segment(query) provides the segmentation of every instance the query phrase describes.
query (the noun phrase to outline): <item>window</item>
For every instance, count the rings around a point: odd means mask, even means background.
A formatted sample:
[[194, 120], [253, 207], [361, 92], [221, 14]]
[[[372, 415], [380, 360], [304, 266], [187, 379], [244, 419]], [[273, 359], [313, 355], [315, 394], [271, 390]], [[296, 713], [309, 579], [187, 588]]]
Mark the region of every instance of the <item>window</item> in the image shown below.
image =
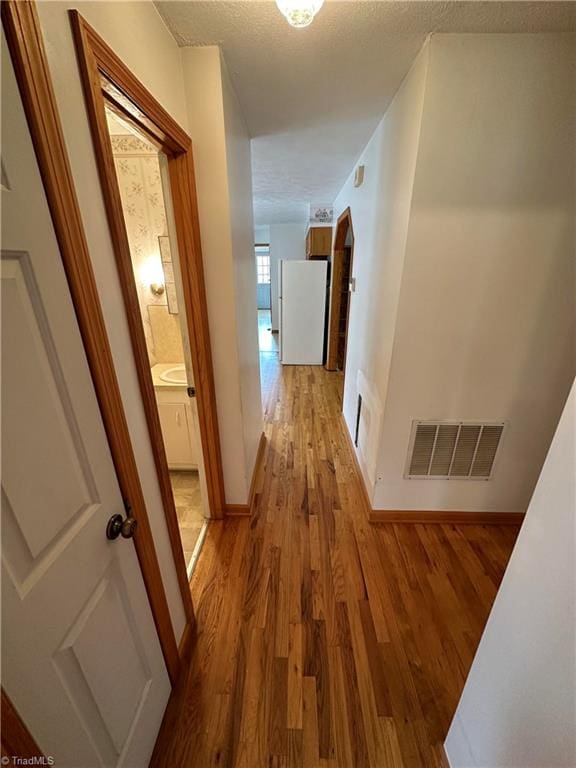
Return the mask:
[[270, 253], [268, 245], [256, 245], [255, 247], [257, 274], [257, 284], [270, 284]]

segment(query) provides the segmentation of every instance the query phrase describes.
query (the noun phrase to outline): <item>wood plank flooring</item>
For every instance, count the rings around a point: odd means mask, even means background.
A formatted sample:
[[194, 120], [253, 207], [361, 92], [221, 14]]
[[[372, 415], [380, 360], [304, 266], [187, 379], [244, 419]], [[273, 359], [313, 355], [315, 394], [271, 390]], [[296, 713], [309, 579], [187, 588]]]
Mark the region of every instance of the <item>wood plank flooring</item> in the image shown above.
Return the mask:
[[225, 766], [232, 768], [425, 768], [443, 765], [441, 746], [517, 533], [515, 526], [372, 525], [367, 520], [355, 468], [340, 415], [342, 376], [316, 367], [279, 367], [276, 355], [263, 355], [267, 452], [251, 518], [210, 523], [192, 583], [199, 635], [188, 675], [169, 706], [152, 765], [162, 768]]

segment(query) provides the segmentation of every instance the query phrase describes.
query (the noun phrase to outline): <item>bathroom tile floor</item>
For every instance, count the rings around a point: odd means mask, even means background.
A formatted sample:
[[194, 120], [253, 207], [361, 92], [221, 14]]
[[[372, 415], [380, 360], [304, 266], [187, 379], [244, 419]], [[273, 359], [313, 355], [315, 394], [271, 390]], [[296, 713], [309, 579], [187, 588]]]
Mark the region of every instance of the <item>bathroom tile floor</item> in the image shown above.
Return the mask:
[[197, 541], [205, 521], [202, 512], [199, 477], [197, 471], [177, 471], [171, 470], [170, 476], [186, 564], [188, 568]]

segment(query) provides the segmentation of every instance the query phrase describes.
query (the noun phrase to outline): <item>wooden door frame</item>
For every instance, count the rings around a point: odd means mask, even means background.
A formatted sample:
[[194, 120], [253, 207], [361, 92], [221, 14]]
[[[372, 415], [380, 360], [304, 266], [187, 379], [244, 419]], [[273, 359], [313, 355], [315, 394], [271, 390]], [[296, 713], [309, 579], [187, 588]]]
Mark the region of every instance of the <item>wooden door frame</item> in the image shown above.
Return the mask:
[[[342, 255], [345, 248], [345, 242], [350, 231], [352, 238], [350, 261], [350, 279], [352, 275], [355, 239], [350, 206], [341, 213], [337, 220], [333, 249], [331, 290], [330, 301], [330, 321], [328, 333], [328, 345], [326, 369], [332, 371], [337, 371], [338, 341], [334, 330], [338, 331], [339, 312], [337, 317], [333, 310], [335, 306], [335, 298], [339, 289], [334, 278], [334, 267], [336, 259], [336, 254]], [[346, 319], [346, 335], [343, 372], [345, 377], [349, 319], [351, 300], [349, 296], [348, 301]]]
[[105, 111], [106, 105], [136, 125], [167, 156], [184, 299], [184, 307], [194, 373], [201, 444], [207, 487], [207, 504], [211, 518], [223, 518], [225, 511], [225, 495], [203, 266], [191, 139], [131, 72], [114, 52], [76, 10], [70, 10], [70, 16], [100, 179], [126, 313], [139, 383], [173, 556], [183, 599], [191, 612], [191, 597], [153, 383], [124, 216]]
[[0, 728], [1, 736], [1, 753], [3, 757], [9, 757], [16, 756], [27, 759], [44, 756], [38, 745], [6, 693], [2, 687], [1, 694], [1, 724]]
[[[100, 410], [121, 492], [125, 500], [129, 500], [138, 527], [133, 540], [170, 681], [175, 686], [182, 668], [180, 652], [176, 641], [130, 435], [82, 222], [42, 37], [41, 27], [35, 3], [28, 0], [6, 0], [1, 3], [2, 21], [38, 165]], [[193, 636], [195, 623], [191, 600], [189, 595], [184, 604], [187, 620], [181, 645]]]

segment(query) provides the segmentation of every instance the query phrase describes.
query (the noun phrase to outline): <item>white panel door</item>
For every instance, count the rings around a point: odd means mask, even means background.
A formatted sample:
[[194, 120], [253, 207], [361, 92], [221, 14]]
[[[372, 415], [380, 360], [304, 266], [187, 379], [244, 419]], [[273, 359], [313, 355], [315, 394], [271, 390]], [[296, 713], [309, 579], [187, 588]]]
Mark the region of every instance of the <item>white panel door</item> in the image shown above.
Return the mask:
[[123, 513], [123, 505], [31, 141], [5, 41], [2, 34], [2, 251], [1, 256], [2, 372], [2, 684], [44, 752], [53, 756], [58, 767], [147, 766], [170, 691], [169, 680], [132, 540], [107, 541], [106, 523], [113, 513]]

